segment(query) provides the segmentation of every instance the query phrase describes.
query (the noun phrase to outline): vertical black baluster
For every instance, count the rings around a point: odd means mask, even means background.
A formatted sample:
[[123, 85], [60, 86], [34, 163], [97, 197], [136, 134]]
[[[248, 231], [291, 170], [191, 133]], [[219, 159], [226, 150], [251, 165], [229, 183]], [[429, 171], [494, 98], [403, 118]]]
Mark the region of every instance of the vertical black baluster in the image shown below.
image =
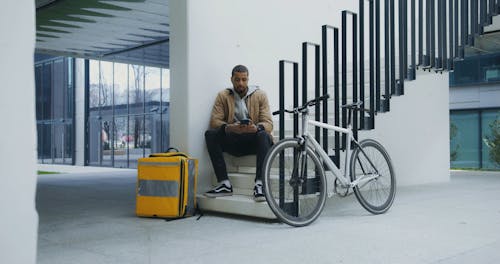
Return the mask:
[[437, 9], [438, 17], [437, 23], [438, 35], [437, 33], [438, 41], [438, 55], [436, 61], [435, 67], [440, 70], [442, 67], [442, 41], [443, 37], [442, 26], [442, 18], [441, 14], [442, 10], [442, 6], [441, 4], [442, 0], [437, 0], [438, 2], [438, 11]]
[[[346, 11], [342, 11], [342, 35], [341, 42], [342, 40], [341, 62], [342, 66], [341, 70], [342, 82], [342, 105], [348, 104], [347, 103], [347, 49], [346, 45], [347, 39], [347, 35], [346, 31], [347, 31], [346, 19], [347, 13]], [[342, 110], [342, 127], [347, 127], [347, 113], [345, 107]], [[346, 137], [344, 133], [342, 136], [342, 149], [346, 149], [345, 142]]]
[[[294, 92], [294, 99], [293, 97], [294, 104], [294, 108], [298, 107], [299, 105], [299, 90], [298, 75], [299, 77], [298, 68], [298, 63], [293, 63], [293, 70], [294, 74], [293, 78], [294, 86], [293, 88]], [[296, 186], [294, 189], [294, 198], [292, 206], [293, 206], [294, 213], [298, 213], [298, 189]], [[298, 134], [299, 126], [299, 114], [295, 113], [294, 116], [294, 135]], [[294, 160], [296, 159], [296, 155], [299, 154], [294, 152]], [[281, 191], [280, 192], [280, 200], [281, 198], [281, 193], [283, 192], [284, 193], [284, 188], [283, 186], [283, 191]], [[281, 187], [281, 180], [280, 182], [280, 189]], [[284, 152], [281, 154], [284, 155]]]
[[390, 44], [389, 46], [390, 40], [390, 5], [389, 0], [385, 0], [385, 6], [384, 4], [385, 13], [384, 18], [384, 36], [385, 56], [384, 67], [385, 89], [383, 109], [384, 112], [389, 111], [389, 100], [391, 92], [390, 91], [391, 82], [390, 75], [391, 70], [390, 61]]
[[461, 17], [461, 18], [463, 22], [463, 30], [462, 32], [464, 41], [463, 46], [465, 49], [465, 46], [469, 44], [469, 0], [462, 0], [464, 5], [463, 6], [463, 13]]
[[284, 90], [285, 82], [284, 77], [285, 79], [284, 73], [285, 65], [285, 61], [281, 60], [279, 62], [279, 95], [280, 93], [279, 102], [279, 108], [281, 115], [280, 113], [279, 120], [279, 140], [284, 139], [284, 135], [285, 129], [284, 124], [285, 126], [284, 119], [284, 114], [283, 110], [285, 109], [284, 107], [285, 95]]
[[[293, 106], [295, 108], [299, 106], [299, 76], [298, 63], [296, 62], [294, 63], [293, 64]], [[295, 138], [298, 134], [299, 128], [299, 115], [298, 113], [294, 113], [293, 119], [294, 123], [294, 136]]]
[[[396, 90], [395, 67], [395, 16], [394, 1], [396, 0], [390, 0], [390, 11], [389, 15], [390, 19], [390, 72], [390, 76], [391, 74], [390, 81], [391, 90], [390, 94], [386, 94], [386, 100], [388, 95], [390, 95], [395, 94]], [[389, 111], [389, 108], [386, 110]]]
[[[296, 62], [294, 62], [293, 65], [293, 74], [294, 72], [293, 78], [294, 102], [294, 108], [299, 106], [299, 71], [298, 66], [300, 65]], [[295, 113], [294, 118], [294, 126], [296, 127], [295, 131], [298, 131], [299, 127], [299, 115]], [[295, 196], [297, 202], [297, 198], [298, 194], [297, 190], [295, 190]], [[295, 161], [295, 157], [296, 153], [294, 153], [294, 159]], [[295, 204], [298, 206], [298, 203]]]
[[[315, 50], [315, 98], [318, 98], [320, 95], [320, 45], [314, 44]], [[320, 103], [315, 104], [315, 119], [316, 121], [320, 121], [321, 114], [320, 111]], [[320, 142], [320, 130], [322, 130], [318, 127], [315, 127], [315, 137], [318, 142]]]
[[407, 72], [408, 66], [408, 0], [403, 0], [403, 22], [404, 26], [403, 29], [404, 34], [403, 36], [404, 42], [403, 48], [404, 46], [404, 50], [403, 55], [404, 53], [403, 62], [404, 65], [403, 70], [404, 76], [403, 80], [408, 78]]
[[476, 0], [471, 0], [470, 3], [470, 21], [471, 25], [470, 30], [470, 36], [468, 36], [468, 42], [470, 45], [474, 45], [474, 37], [476, 33], [477, 35], [478, 29], [478, 1]]
[[373, 125], [375, 110], [378, 109], [379, 102], [375, 103], [375, 83], [374, 85], [376, 71], [377, 67], [375, 64], [376, 49], [374, 37], [377, 33], [374, 32], [380, 29], [374, 27], [375, 13], [374, 0], [369, 2], [370, 7], [369, 10], [370, 14], [369, 19], [369, 32], [370, 42], [369, 46], [370, 54], [370, 85], [369, 90], [370, 88], [370, 112], [369, 123], [367, 129], [374, 129], [374, 123]]
[[[489, 0], [489, 16], [488, 14], [489, 19], [492, 19], [492, 17], [498, 14], [495, 6], [495, 0]], [[492, 22], [492, 21], [488, 21], [490, 25]]]
[[399, 74], [399, 80], [397, 80], [396, 92], [395, 93], [396, 95], [400, 95], [404, 94], [404, 88], [405, 68], [405, 64], [404, 59], [406, 55], [405, 53], [404, 55], [405, 50], [404, 45], [405, 45], [404, 40], [405, 29], [404, 28], [404, 1], [406, 0], [399, 0], [398, 9], [399, 32], [398, 36], [399, 42]]
[[409, 78], [407, 79], [411, 80], [415, 80], [416, 76], [416, 49], [415, 51], [416, 45], [416, 41], [415, 16], [416, 11], [415, 7], [415, 0], [411, 0], [411, 35], [411, 66], [408, 73]]
[[[357, 23], [357, 16], [355, 13], [351, 13], [352, 15], [353, 40], [352, 38], [353, 44], [352, 43], [353, 48], [353, 53], [352, 51], [353, 60], [353, 102], [357, 102], [358, 100], [358, 88], [359, 90], [358, 83], [358, 57], [357, 53], [358, 53], [357, 49], [358, 45], [357, 40], [357, 33], [358, 35], [357, 28], [358, 28]], [[357, 139], [358, 133], [358, 112], [354, 110], [352, 122], [353, 128], [353, 135], [355, 139]]]
[[[365, 85], [364, 80], [364, 0], [359, 0], [359, 98], [363, 103], [363, 107], [365, 107], [365, 93], [364, 89]], [[360, 112], [359, 121], [359, 129], [364, 129], [364, 112]], [[354, 119], [355, 122], [358, 122], [357, 119]]]
[[453, 0], [449, 0], [448, 12], [449, 20], [449, 30], [449, 55], [447, 58], [447, 69], [452, 71], [453, 67], [454, 47], [454, 26], [453, 15], [454, 9]]
[[423, 13], [423, 0], [418, 0], [419, 2], [418, 20], [419, 26], [419, 40], [418, 44], [419, 48], [418, 57], [418, 66], [423, 66], [424, 64], [423, 42], [423, 18], [424, 20]]
[[380, 6], [380, 0], [375, 0], [375, 67], [374, 65], [375, 71], [375, 91], [376, 109], [372, 108], [371, 119], [372, 127], [371, 125], [372, 130], [374, 127], [375, 111], [380, 111], [381, 107], [380, 96], [381, 98], [381, 90], [380, 92], [381, 86], [380, 87], [381, 79], [381, 75], [380, 68], [381, 64], [380, 59]]
[[442, 63], [442, 68], [448, 70], [447, 59], [447, 32], [446, 28], [447, 20], [446, 4], [446, 0], [440, 0], [441, 2], [442, 7], [441, 11], [442, 21], [441, 27], [442, 25], [442, 32], [443, 36], [442, 41], [442, 60], [441, 65]]
[[459, 0], [454, 0], [454, 24], [453, 22], [454, 28], [454, 53], [453, 51], [454, 57], [453, 56], [452, 59], [460, 57], [459, 56], [460, 51], [459, 48], [459, 26], [460, 28], [459, 19]]
[[308, 56], [307, 51], [308, 47], [307, 42], [303, 42], [302, 45], [302, 105], [304, 105], [307, 101], [307, 87], [308, 75], [307, 71], [308, 61]]
[[[328, 26], [323, 24], [322, 29], [322, 46], [321, 44], [322, 50], [322, 76], [323, 94], [327, 94], [328, 92], [328, 68], [327, 64], [328, 60], [327, 47], [328, 49], [327, 42], [327, 32]], [[323, 129], [323, 150], [328, 153], [328, 131], [327, 129]], [[328, 123], [328, 114], [327, 105], [326, 101], [323, 105], [323, 109], [322, 122], [324, 123]]]
[[426, 50], [424, 58], [424, 66], [429, 68], [430, 64], [430, 60], [431, 40], [430, 34], [431, 30], [431, 22], [430, 24], [431, 18], [431, 7], [430, 9], [431, 0], [426, 0], [426, 4], [425, 9], [426, 7], [425, 27], [425, 28]]
[[484, 32], [484, 26], [486, 25], [487, 19], [487, 0], [481, 0], [480, 18], [480, 21], [479, 34], [483, 34]]
[[[279, 63], [279, 95], [280, 93], [279, 104], [280, 113], [279, 120], [279, 134], [280, 140], [284, 138], [285, 127], [284, 126], [284, 114], [283, 109], [284, 110], [285, 95], [284, 91], [285, 81], [284, 77], [285, 63], [282, 59]], [[283, 208], [284, 204], [284, 165], [284, 152], [280, 153], [279, 168], [279, 204], [280, 208]]]
[[436, 60], [435, 55], [435, 7], [435, 0], [431, 0], [430, 7], [430, 64], [431, 68], [436, 66], [435, 65]]
[[[338, 28], [334, 28], [334, 112], [335, 117], [334, 120], [334, 126], [340, 126], [340, 107], [339, 88], [340, 90], [339, 83], [339, 39]], [[340, 148], [341, 150], [340, 141], [340, 135], [339, 131], [334, 133], [335, 147], [335, 156], [334, 161], [337, 166], [340, 166]]]

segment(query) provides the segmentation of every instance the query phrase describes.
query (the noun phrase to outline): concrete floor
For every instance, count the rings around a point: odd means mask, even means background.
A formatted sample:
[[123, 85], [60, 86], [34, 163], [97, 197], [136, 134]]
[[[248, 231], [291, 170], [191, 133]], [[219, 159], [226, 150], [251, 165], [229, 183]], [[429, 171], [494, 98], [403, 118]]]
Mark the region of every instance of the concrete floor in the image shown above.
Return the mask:
[[135, 217], [135, 170], [80, 170], [74, 169], [70, 174], [39, 175], [37, 194], [37, 207], [39, 215], [38, 263], [240, 263], [446, 263], [500, 263], [500, 172], [475, 172], [453, 171], [450, 183], [445, 183], [399, 188], [392, 208], [384, 215], [373, 216], [366, 212], [353, 197], [329, 199], [321, 217], [309, 227], [293, 228], [277, 222], [207, 213], [198, 221], [194, 217], [172, 221]]

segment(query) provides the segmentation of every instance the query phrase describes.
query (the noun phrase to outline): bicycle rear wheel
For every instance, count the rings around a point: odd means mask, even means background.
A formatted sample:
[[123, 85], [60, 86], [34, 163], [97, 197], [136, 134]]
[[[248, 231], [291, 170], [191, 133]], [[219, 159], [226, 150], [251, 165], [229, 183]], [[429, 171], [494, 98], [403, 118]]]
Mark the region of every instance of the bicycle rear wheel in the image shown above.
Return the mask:
[[324, 206], [326, 199], [326, 178], [322, 164], [314, 152], [309, 147], [304, 154], [300, 150], [304, 148], [299, 143], [297, 139], [286, 139], [277, 143], [268, 153], [264, 162], [263, 168], [264, 172], [264, 192], [269, 206], [278, 219], [287, 224], [298, 227], [307, 225], [313, 222], [320, 214]]
[[367, 139], [360, 142], [358, 147], [354, 151], [351, 157], [350, 165], [351, 175], [351, 181], [359, 180], [359, 182], [354, 188], [355, 195], [362, 206], [368, 211], [374, 214], [380, 214], [386, 212], [390, 207], [394, 200], [396, 188], [396, 181], [394, 172], [390, 157], [381, 144], [374, 140]]

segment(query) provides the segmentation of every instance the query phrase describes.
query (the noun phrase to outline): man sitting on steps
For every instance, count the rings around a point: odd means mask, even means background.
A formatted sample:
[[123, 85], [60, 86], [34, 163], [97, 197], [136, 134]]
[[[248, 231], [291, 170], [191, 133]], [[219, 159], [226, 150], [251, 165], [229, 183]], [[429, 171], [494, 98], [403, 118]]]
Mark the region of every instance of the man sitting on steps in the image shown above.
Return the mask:
[[262, 189], [262, 167], [264, 159], [272, 144], [272, 134], [273, 125], [266, 94], [256, 86], [248, 86], [248, 69], [242, 65], [237, 65], [232, 69], [231, 81], [234, 88], [228, 88], [218, 93], [212, 110], [210, 122], [210, 130], [206, 130], [205, 137], [208, 150], [219, 185], [204, 194], [208, 197], [216, 197], [232, 195], [233, 190], [227, 174], [226, 164], [223, 155], [223, 151], [235, 156], [241, 156], [253, 154], [257, 155], [256, 166], [256, 173], [254, 191], [254, 201], [266, 201]]

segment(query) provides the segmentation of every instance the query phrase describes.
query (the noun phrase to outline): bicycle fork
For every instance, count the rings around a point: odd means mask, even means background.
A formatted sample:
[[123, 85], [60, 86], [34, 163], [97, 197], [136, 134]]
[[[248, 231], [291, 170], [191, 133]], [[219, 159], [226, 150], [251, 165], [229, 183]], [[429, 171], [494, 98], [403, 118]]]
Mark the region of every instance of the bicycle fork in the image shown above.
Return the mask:
[[358, 186], [361, 188], [367, 184], [369, 182], [380, 177], [380, 175], [376, 167], [373, 163], [368, 157], [364, 151], [360, 146], [360, 145], [356, 143], [357, 146], [359, 150], [365, 158], [369, 163], [369, 166], [375, 171], [373, 172], [369, 172], [368, 169], [370, 168], [364, 168], [366, 167], [361, 160], [359, 156], [356, 157], [356, 161], [353, 161], [359, 163], [361, 171], [363, 172], [363, 176], [359, 178], [358, 178], [350, 183], [350, 187], [355, 188], [353, 187]]

